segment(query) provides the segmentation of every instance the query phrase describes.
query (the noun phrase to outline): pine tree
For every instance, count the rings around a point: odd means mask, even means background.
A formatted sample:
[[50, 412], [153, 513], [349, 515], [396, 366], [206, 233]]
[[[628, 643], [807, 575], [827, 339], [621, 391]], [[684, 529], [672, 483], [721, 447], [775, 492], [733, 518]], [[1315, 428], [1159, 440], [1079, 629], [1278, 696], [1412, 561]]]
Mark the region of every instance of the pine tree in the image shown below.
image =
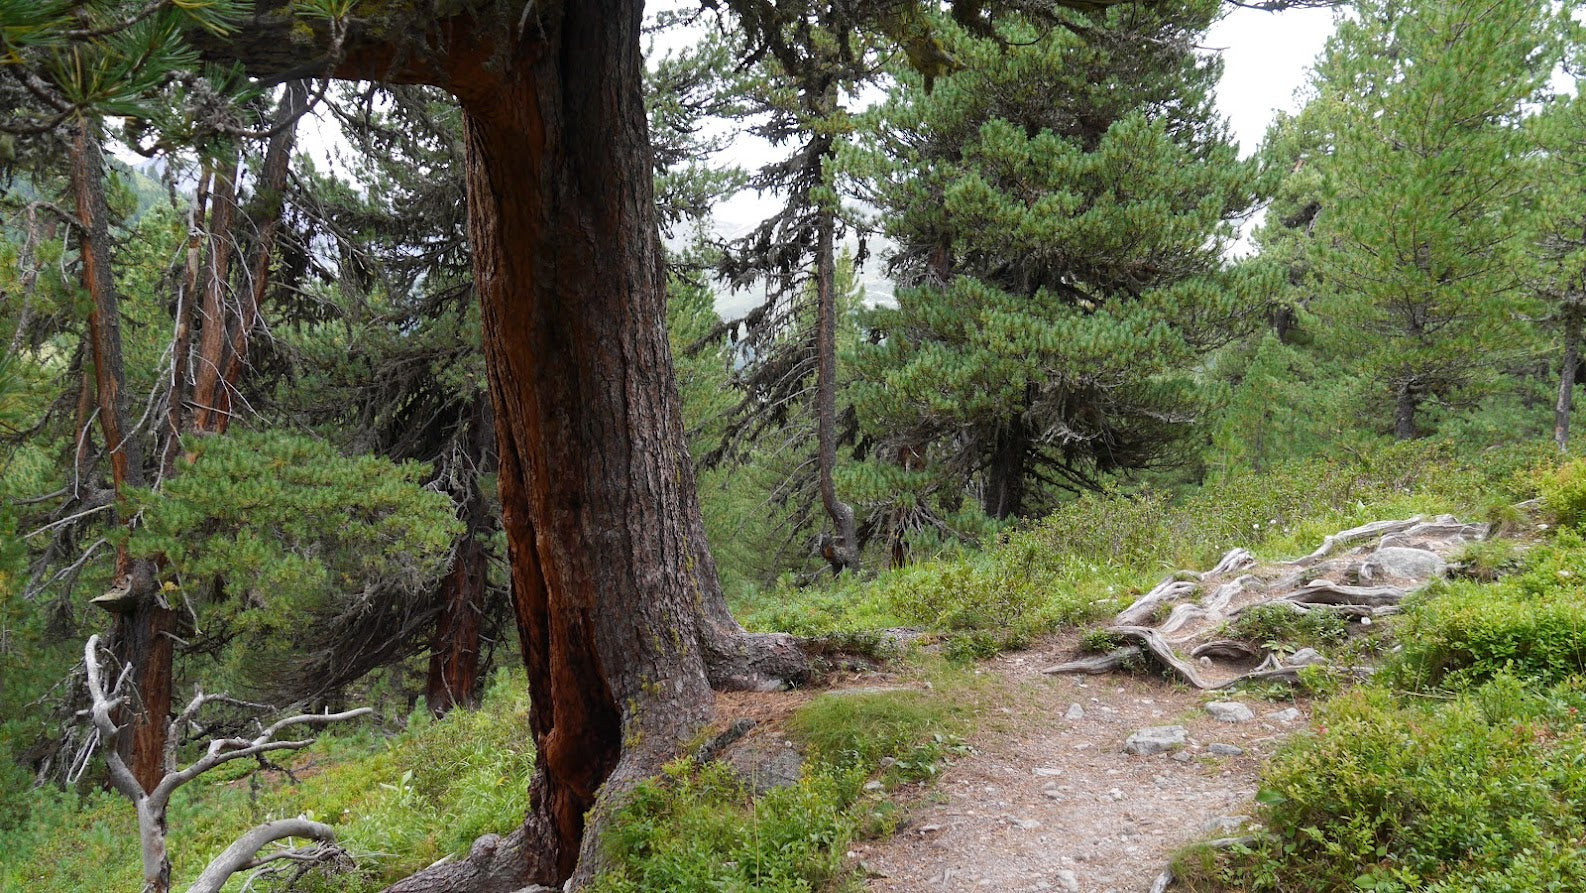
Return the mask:
[[[1548, 307], [1547, 316], [1561, 341], [1558, 382], [1554, 410], [1553, 440], [1561, 453], [1568, 450], [1575, 389], [1581, 358], [1582, 329], [1586, 324], [1586, 102], [1581, 99], [1579, 77], [1574, 95], [1557, 99], [1532, 122], [1531, 132], [1544, 150], [1529, 169], [1533, 213], [1526, 215], [1524, 236], [1534, 262], [1527, 284]], [[1582, 46], [1578, 27], [1573, 35], [1573, 50], [1578, 53]]]
[[1173, 464], [1182, 452], [1178, 442], [1202, 414], [1203, 401], [1188, 370], [1197, 358], [1232, 335], [1250, 297], [1222, 268], [1221, 252], [1234, 233], [1230, 222], [1254, 201], [1255, 167], [1241, 163], [1210, 103], [1220, 64], [1193, 48], [1217, 11], [1216, 3], [1194, 0], [1161, 8], [1116, 10], [1091, 29], [1010, 30], [1008, 46], [961, 34], [950, 47], [967, 68], [924, 89], [923, 78], [904, 76], [886, 110], [874, 153], [879, 174], [876, 195], [887, 234], [900, 244], [891, 266], [902, 284], [896, 309], [879, 310], [870, 321], [882, 340], [863, 362], [858, 402], [865, 422], [888, 454], [924, 454], [960, 482], [977, 484], [986, 514], [1000, 519], [1024, 514], [1039, 502], [1038, 489], [1074, 490], [1098, 487], [1111, 472]]
[[748, 98], [742, 114], [766, 118], [752, 130], [776, 146], [794, 145], [790, 155], [764, 166], [750, 178], [749, 186], [786, 196], [784, 206], [725, 252], [721, 270], [734, 289], [764, 283], [765, 301], [742, 320], [728, 324], [742, 330], [745, 350], [752, 358], [740, 381], [745, 394], [718, 459], [731, 453], [732, 441], [753, 440], [772, 431], [777, 438], [806, 440], [786, 424], [794, 418], [814, 427], [813, 460], [793, 488], [812, 491], [827, 515], [833, 532], [821, 538], [819, 550], [836, 572], [859, 568], [861, 547], [853, 509], [837, 495], [836, 476], [839, 415], [837, 407], [839, 295], [835, 284], [838, 240], [847, 229], [838, 192], [838, 157], [853, 126], [843, 98], [873, 79], [879, 68], [874, 45], [851, 8], [843, 3], [814, 2], [783, 10], [774, 23], [750, 34], [763, 45], [764, 62], [744, 84]]
[[1317, 74], [1332, 151], [1324, 160], [1321, 207], [1311, 245], [1317, 270], [1334, 293], [1316, 308], [1334, 352], [1351, 355], [1391, 411], [1393, 434], [1402, 439], [1420, 436], [1422, 404], [1464, 401], [1482, 392], [1486, 372], [1502, 368], [1519, 338], [1515, 211], [1524, 189], [1522, 116], [1541, 94], [1557, 56], [1556, 15], [1548, 5], [1522, 0], [1442, 0], [1413, 4], [1398, 0], [1360, 0], [1329, 43]]

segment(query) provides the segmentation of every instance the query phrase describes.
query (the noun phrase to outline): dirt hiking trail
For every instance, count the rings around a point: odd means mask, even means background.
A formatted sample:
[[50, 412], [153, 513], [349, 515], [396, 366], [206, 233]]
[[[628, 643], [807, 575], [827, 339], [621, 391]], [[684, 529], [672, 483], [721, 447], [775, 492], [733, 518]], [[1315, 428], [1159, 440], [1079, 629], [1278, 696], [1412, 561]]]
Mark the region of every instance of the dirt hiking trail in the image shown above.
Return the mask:
[[[1147, 676], [1053, 677], [1039, 672], [1075, 650], [1070, 641], [992, 661], [982, 671], [998, 675], [1009, 694], [1007, 712], [987, 718], [971, 743], [975, 752], [956, 761], [911, 809], [908, 820], [892, 838], [856, 845], [853, 855], [872, 876], [866, 889], [891, 893], [922, 893], [982, 889], [1022, 893], [1045, 891], [1147, 893], [1179, 846], [1237, 829], [1247, 819], [1261, 763], [1288, 734], [1307, 725], [1309, 704], [1240, 699], [1256, 717], [1245, 722], [1223, 722], [1204, 710], [1208, 696], [1185, 685]], [[1183, 749], [1146, 756], [1124, 753], [1125, 741], [1139, 729], [1183, 725], [1186, 734]], [[1282, 720], [1266, 715], [1293, 708]]]
[[[1259, 563], [1243, 549], [1229, 552], [1210, 571], [1175, 573], [1118, 615], [1107, 629], [1124, 644], [1106, 655], [1083, 657], [1077, 632], [1049, 640], [1031, 651], [1003, 655], [978, 669], [1004, 696], [967, 742], [972, 748], [917, 798], [894, 837], [856, 844], [849, 857], [867, 877], [867, 889], [876, 893], [934, 893], [983, 889], [1019, 893], [1157, 893], [1172, 888], [1163, 874], [1176, 850], [1194, 841], [1235, 836], [1250, 825], [1261, 768], [1287, 738], [1311, 725], [1311, 700], [1300, 694], [1280, 702], [1221, 690], [1237, 683], [1295, 681], [1307, 666], [1325, 665], [1349, 675], [1369, 676], [1371, 667], [1336, 664], [1309, 647], [1294, 653], [1226, 639], [1226, 622], [1259, 605], [1296, 613], [1333, 612], [1346, 618], [1352, 637], [1368, 633], [1374, 621], [1399, 612], [1402, 598], [1445, 574], [1463, 546], [1487, 538], [1487, 528], [1443, 516], [1376, 522], [1329, 536], [1315, 552], [1294, 561]], [[1118, 673], [1112, 670], [1143, 665], [1160, 672]]]

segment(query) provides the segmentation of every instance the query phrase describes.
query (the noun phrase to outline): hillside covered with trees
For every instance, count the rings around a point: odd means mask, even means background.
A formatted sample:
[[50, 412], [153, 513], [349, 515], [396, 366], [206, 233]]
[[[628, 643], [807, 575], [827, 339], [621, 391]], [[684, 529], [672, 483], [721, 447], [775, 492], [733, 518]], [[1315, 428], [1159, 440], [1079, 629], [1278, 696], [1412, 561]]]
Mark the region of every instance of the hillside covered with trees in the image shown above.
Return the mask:
[[[1497, 0], [1294, 0], [1261, 7], [1335, 6], [1336, 25], [1295, 111], [1243, 156], [1215, 99], [1223, 61], [1205, 40], [1228, 0], [1052, 0], [1034, 3], [741, 0], [646, 10], [642, 1], [0, 0], [0, 888], [7, 890], [731, 891], [914, 890], [861, 855], [921, 831], [939, 777], [1068, 706], [1071, 669], [1142, 673], [1140, 702], [1274, 699], [1297, 709], [1246, 763], [1249, 820], [1209, 844], [1155, 840], [1176, 890], [1435, 891], [1585, 889], [1586, 463], [1574, 433], [1586, 306], [1586, 114], [1576, 80], [1586, 43], [1576, 4]], [[714, 209], [750, 189], [768, 210], [759, 225], [724, 235]], [[1418, 577], [1343, 563], [1343, 545], [1426, 562]], [[1200, 694], [1215, 659], [1239, 664], [1235, 693]], [[1213, 755], [1180, 741], [1177, 765], [1213, 767]], [[1066, 867], [1051, 889], [1090, 890]]]

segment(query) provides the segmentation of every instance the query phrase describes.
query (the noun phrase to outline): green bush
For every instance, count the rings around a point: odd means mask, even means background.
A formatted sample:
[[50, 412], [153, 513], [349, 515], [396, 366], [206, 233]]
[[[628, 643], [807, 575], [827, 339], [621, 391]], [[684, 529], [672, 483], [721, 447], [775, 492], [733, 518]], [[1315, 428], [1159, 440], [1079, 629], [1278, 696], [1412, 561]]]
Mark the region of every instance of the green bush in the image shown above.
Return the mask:
[[1230, 637], [1272, 650], [1291, 651], [1306, 647], [1323, 649], [1339, 644], [1348, 637], [1347, 619], [1339, 612], [1322, 609], [1301, 612], [1286, 604], [1273, 603], [1254, 606], [1242, 612], [1228, 627], [1227, 632]]
[[1572, 530], [1561, 530], [1553, 543], [1533, 550], [1524, 559], [1522, 569], [1491, 585], [1465, 581], [1439, 585], [1411, 603], [1397, 630], [1404, 646], [1398, 660], [1389, 667], [1387, 678], [1404, 688], [1465, 687], [1505, 674], [1549, 685], [1586, 672], [1586, 542]]
[[1578, 527], [1586, 517], [1586, 460], [1576, 459], [1556, 468], [1549, 469], [1537, 475], [1536, 484], [1545, 511], [1560, 524]]
[[1586, 888], [1586, 857], [1576, 844], [1586, 833], [1586, 739], [1577, 716], [1586, 696], [1578, 682], [1539, 692], [1510, 677], [1500, 677], [1447, 703], [1399, 703], [1380, 686], [1347, 693], [1317, 711], [1315, 733], [1299, 737], [1268, 766], [1259, 795], [1260, 818], [1268, 831], [1255, 845], [1220, 861], [1184, 860], [1190, 888], [1250, 891], [1371, 891], [1574, 890]]

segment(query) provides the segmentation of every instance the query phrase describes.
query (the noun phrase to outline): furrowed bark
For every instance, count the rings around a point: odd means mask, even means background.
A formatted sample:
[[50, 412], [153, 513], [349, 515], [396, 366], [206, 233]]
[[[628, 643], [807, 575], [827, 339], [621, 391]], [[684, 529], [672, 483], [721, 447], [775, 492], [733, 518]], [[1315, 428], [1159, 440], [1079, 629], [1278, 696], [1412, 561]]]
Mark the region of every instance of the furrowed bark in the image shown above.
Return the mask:
[[664, 327], [664, 298], [649, 176], [629, 176], [649, 165], [638, 36], [643, 4], [635, 0], [601, 0], [548, 9], [537, 24], [547, 47], [498, 80], [458, 84], [465, 115], [470, 224], [501, 466], [501, 496], [512, 559], [515, 609], [533, 698], [529, 720], [539, 750], [526, 829], [533, 849], [524, 882], [556, 883], [590, 876], [600, 862], [594, 835], [585, 836], [586, 814], [598, 823], [628, 786], [649, 774], [708, 718], [711, 700], [696, 625], [697, 602], [715, 585], [694, 563], [686, 515], [698, 505], [683, 487], [689, 467]]

